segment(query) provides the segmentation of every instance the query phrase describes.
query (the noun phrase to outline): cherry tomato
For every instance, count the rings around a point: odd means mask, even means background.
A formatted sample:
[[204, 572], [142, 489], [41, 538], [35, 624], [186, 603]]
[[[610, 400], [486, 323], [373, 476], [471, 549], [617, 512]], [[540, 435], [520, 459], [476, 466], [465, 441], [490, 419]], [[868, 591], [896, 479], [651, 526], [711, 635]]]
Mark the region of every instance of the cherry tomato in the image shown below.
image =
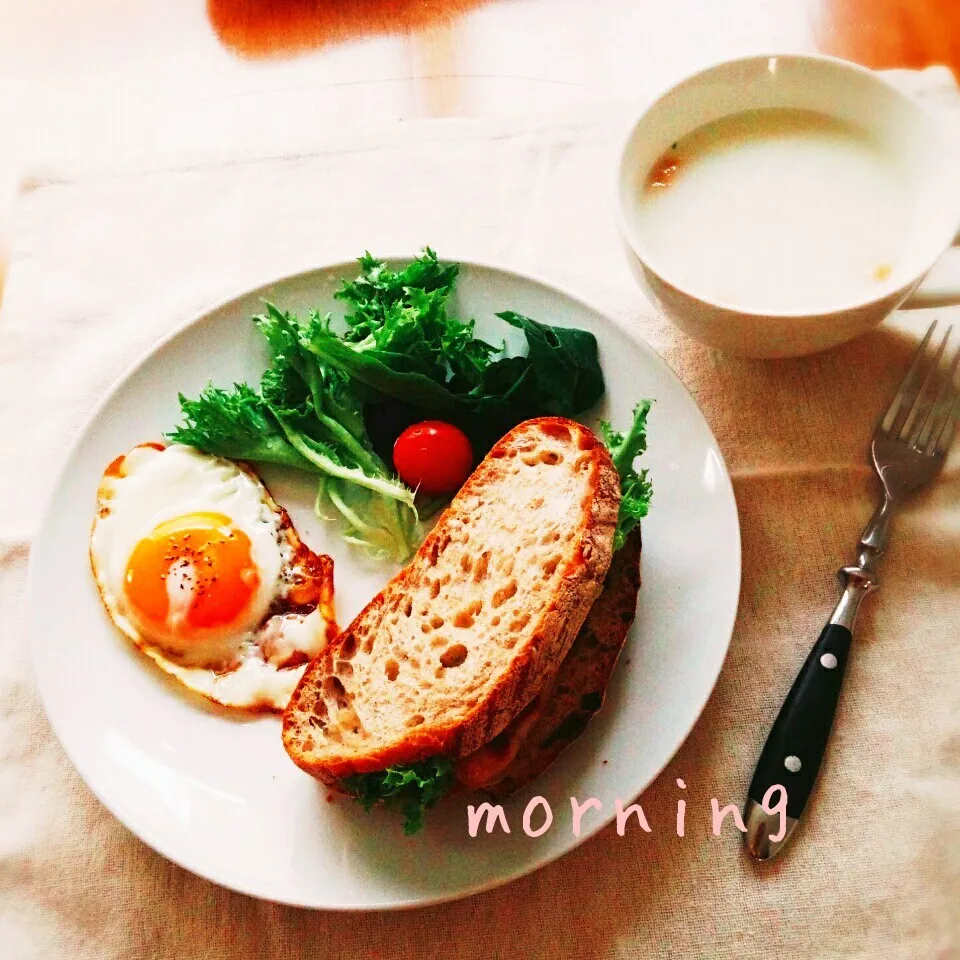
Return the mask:
[[403, 431], [395, 441], [393, 453], [394, 465], [400, 477], [407, 485], [427, 494], [451, 493], [459, 489], [471, 472], [473, 463], [473, 452], [469, 439], [459, 428], [442, 421], [433, 420], [414, 424]]

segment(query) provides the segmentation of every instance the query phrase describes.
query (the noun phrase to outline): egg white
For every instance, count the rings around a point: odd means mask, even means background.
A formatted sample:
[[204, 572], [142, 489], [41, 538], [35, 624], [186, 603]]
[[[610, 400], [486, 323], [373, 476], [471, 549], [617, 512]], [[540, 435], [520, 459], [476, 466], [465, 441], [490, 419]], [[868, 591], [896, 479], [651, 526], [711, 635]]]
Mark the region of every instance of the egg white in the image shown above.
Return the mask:
[[137, 544], [163, 522], [194, 513], [219, 513], [228, 517], [232, 526], [250, 538], [252, 561], [258, 572], [260, 582], [242, 616], [222, 630], [204, 631], [203, 638], [214, 642], [202, 644], [214, 660], [228, 661], [236, 650], [236, 641], [261, 623], [278, 592], [283, 556], [276, 515], [264, 501], [261, 486], [231, 462], [206, 455], [190, 447], [175, 445], [160, 450], [147, 446], [136, 447], [125, 457], [123, 475], [113, 479], [109, 514], [98, 518], [91, 540], [91, 558], [101, 583], [107, 588], [122, 619], [140, 632], [156, 632], [156, 627], [142, 621], [126, 597], [124, 583], [128, 563]]
[[[299, 653], [311, 659], [325, 647], [331, 626], [319, 608], [308, 614], [282, 613], [270, 617], [271, 609], [286, 593], [292, 577], [293, 550], [282, 528], [280, 511], [258, 479], [233, 463], [178, 444], [159, 449], [146, 444], [132, 449], [124, 458], [119, 473], [106, 472], [98, 492], [99, 507], [90, 541], [90, 560], [104, 604], [112, 620], [145, 654], [191, 689], [227, 706], [284, 708], [306, 665], [286, 666]], [[245, 533], [251, 543], [251, 559], [259, 574], [259, 584], [241, 616], [225, 627], [192, 633], [188, 642], [141, 618], [126, 596], [125, 579], [129, 560], [137, 544], [162, 523], [195, 513], [219, 513], [229, 518], [231, 526]]]

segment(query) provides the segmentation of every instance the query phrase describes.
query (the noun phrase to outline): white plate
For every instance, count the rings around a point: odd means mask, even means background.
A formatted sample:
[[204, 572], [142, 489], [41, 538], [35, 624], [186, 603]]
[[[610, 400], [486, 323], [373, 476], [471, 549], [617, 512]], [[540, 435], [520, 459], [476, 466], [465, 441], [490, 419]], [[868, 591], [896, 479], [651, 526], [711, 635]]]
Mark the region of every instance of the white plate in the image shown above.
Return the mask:
[[[173, 334], [126, 374], [94, 414], [66, 459], [33, 550], [29, 583], [31, 637], [39, 690], [53, 728], [82, 777], [107, 807], [145, 842], [180, 865], [228, 887], [271, 900], [321, 908], [397, 908], [461, 897], [521, 876], [565, 853], [613, 818], [615, 797], [627, 803], [647, 786], [683, 742], [711, 693], [727, 650], [738, 602], [741, 566], [738, 515], [723, 457], [695, 402], [664, 361], [642, 342], [584, 303], [543, 283], [500, 269], [464, 264], [458, 285], [459, 315], [477, 317], [481, 334], [497, 310], [513, 309], [544, 321], [592, 330], [598, 338], [608, 394], [600, 415], [624, 427], [638, 398], [657, 398], [650, 418], [648, 462], [654, 483], [653, 507], [644, 525], [643, 580], [638, 615], [609, 691], [607, 704], [585, 733], [533, 786], [504, 806], [513, 832], [468, 837], [465, 797], [448, 798], [430, 812], [425, 833], [406, 839], [395, 814], [363, 811], [351, 802], [328, 803], [326, 791], [287, 760], [276, 717], [236, 720], [180, 691], [114, 630], [99, 602], [86, 555], [96, 492], [103, 469], [115, 456], [141, 441], [158, 439], [178, 421], [177, 391], [193, 396], [209, 382], [257, 381], [267, 359], [260, 337], [249, 320], [265, 298], [294, 311], [338, 309], [332, 295], [341, 277], [356, 275], [354, 263], [326, 268], [279, 280], [208, 312]], [[334, 556], [338, 619], [345, 625], [394, 571], [366, 568], [312, 512], [313, 483], [295, 474], [269, 470], [264, 477], [311, 547]], [[536, 793], [548, 799], [555, 813], [552, 828], [533, 840], [521, 828], [523, 806]], [[581, 838], [572, 837], [570, 796], [600, 798], [603, 811], [586, 813]]]

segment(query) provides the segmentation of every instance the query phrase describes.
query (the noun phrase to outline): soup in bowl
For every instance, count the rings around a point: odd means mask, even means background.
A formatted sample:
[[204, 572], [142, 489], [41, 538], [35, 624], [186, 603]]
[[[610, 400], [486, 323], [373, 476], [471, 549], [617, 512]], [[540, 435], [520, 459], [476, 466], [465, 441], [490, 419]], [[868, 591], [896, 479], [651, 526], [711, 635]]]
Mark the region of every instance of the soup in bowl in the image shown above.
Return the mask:
[[960, 167], [955, 143], [937, 119], [870, 70], [826, 57], [777, 56], [748, 58], [721, 64], [687, 79], [659, 98], [632, 127], [622, 152], [618, 180], [619, 220], [632, 268], [643, 286], [680, 328], [705, 343], [731, 353], [761, 357], [783, 357], [813, 352], [844, 342], [883, 320], [894, 308], [960, 303], [960, 288], [933, 290], [920, 288], [921, 281], [960, 230]]

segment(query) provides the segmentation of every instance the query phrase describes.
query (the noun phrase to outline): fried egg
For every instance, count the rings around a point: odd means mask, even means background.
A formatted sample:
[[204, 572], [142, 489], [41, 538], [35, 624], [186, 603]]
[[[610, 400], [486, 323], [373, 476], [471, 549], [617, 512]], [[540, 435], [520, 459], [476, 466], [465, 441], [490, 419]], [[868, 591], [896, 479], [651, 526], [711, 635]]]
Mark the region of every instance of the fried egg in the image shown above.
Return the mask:
[[108, 465], [97, 492], [97, 512], [91, 536], [90, 559], [100, 596], [112, 621], [147, 656], [190, 689], [229, 708], [280, 710], [285, 707], [306, 666], [337, 633], [333, 610], [333, 563], [330, 557], [315, 554], [301, 541], [289, 518], [250, 468], [180, 445], [142, 444]]

